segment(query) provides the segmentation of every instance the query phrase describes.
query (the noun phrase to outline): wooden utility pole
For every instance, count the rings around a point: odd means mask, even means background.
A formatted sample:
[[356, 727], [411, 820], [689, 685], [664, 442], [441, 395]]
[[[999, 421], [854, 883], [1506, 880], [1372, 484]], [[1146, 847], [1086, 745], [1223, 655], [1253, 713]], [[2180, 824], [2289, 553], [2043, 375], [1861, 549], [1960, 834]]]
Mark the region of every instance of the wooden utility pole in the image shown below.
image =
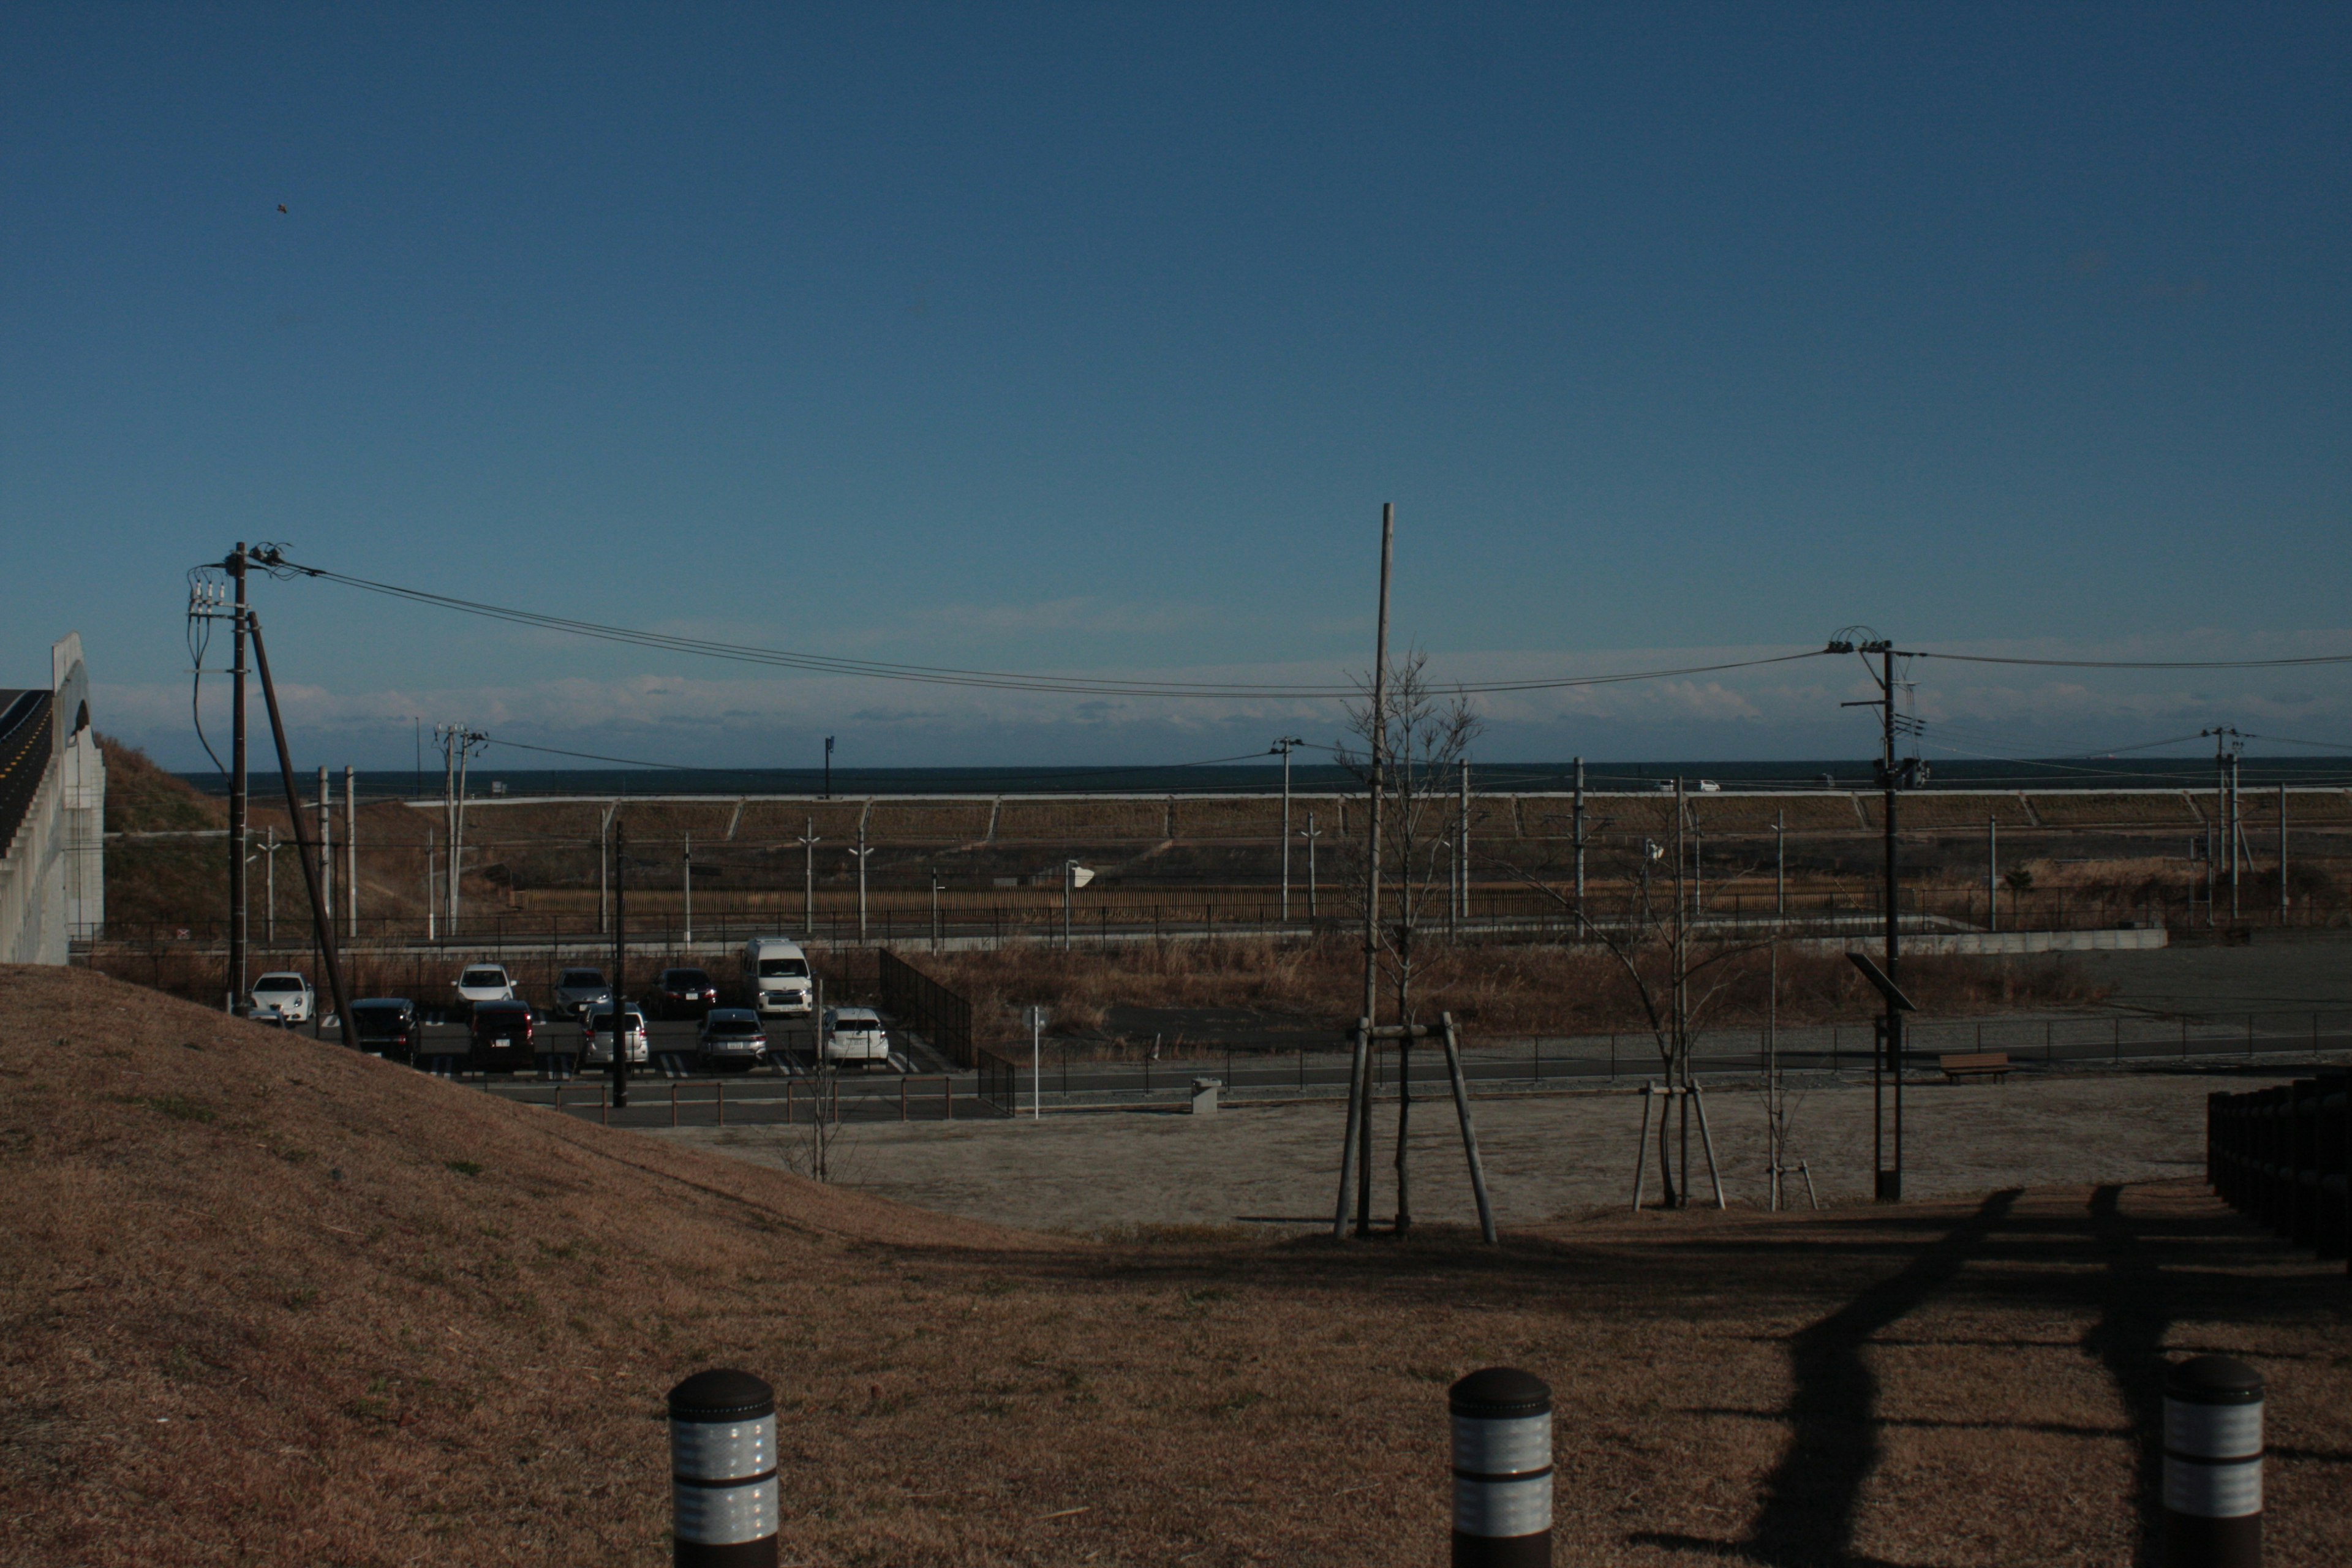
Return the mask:
[[625, 910], [625, 826], [616, 819], [613, 824], [612, 845], [613, 925], [613, 1047], [609, 1079], [614, 1109], [627, 1108], [628, 1079], [625, 968], [626, 959]]
[[247, 990], [249, 942], [247, 860], [249, 853], [248, 726], [247, 700], [247, 557], [244, 542], [237, 542], [226, 564], [234, 584], [232, 690], [232, 752], [228, 832], [229, 876], [229, 946], [226, 973], [227, 1010], [234, 1011]]
[[[1882, 659], [1883, 717], [1882, 780], [1884, 787], [1885, 932], [1885, 969], [1890, 980], [1899, 984], [1900, 940], [1897, 844], [1897, 805], [1900, 781], [1895, 761], [1896, 689], [1893, 675], [1891, 642], [1882, 642], [1877, 648]], [[1893, 1086], [1893, 1164], [1891, 1170], [1882, 1164], [1877, 1174], [1875, 1196], [1881, 1202], [1902, 1201], [1903, 1154], [1903, 1069], [1905, 1058], [1902, 1013], [1889, 998], [1884, 1013], [1884, 1050]]]
[[1363, 934], [1363, 1007], [1352, 1055], [1348, 1120], [1343, 1142], [1342, 1185], [1334, 1237], [1345, 1237], [1349, 1176], [1355, 1176], [1356, 1235], [1368, 1237], [1370, 1230], [1370, 1103], [1369, 1068], [1378, 1003], [1382, 823], [1389, 626], [1394, 529], [1392, 502], [1382, 504], [1375, 664], [1372, 684], [1367, 785], [1368, 825]]

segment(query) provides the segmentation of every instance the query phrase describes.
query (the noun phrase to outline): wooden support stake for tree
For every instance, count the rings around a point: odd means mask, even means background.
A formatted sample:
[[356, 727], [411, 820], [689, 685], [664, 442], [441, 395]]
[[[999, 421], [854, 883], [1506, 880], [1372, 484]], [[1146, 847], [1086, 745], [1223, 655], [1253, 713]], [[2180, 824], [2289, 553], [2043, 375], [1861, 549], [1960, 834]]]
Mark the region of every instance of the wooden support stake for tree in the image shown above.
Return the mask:
[[1360, 1148], [1360, 1110], [1365, 1094], [1370, 1024], [1370, 1018], [1361, 1019], [1353, 1035], [1353, 1046], [1342, 1163], [1333, 1231], [1334, 1239], [1345, 1240], [1360, 1158], [1370, 1158], [1367, 1152]]
[[1483, 1240], [1491, 1245], [1498, 1241], [1479, 1148], [1471, 1116], [1454, 1021], [1451, 1012], [1442, 1014], [1444, 1045], [1465, 1153], [1465, 1158], [1477, 1207]]

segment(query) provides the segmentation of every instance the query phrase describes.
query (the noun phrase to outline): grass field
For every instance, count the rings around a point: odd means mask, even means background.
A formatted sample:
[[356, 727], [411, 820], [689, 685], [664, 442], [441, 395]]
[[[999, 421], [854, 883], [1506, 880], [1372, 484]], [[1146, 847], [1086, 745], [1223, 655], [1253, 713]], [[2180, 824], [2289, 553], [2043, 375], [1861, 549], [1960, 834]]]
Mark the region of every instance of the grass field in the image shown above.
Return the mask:
[[1434, 1564], [1445, 1552], [1444, 1384], [1482, 1363], [1524, 1364], [1558, 1390], [1559, 1561], [1597, 1563], [2122, 1563], [2137, 1560], [2152, 1508], [2154, 1397], [2162, 1358], [2190, 1348], [2247, 1356], [2271, 1379], [2270, 1562], [2289, 1568], [2352, 1557], [2352, 1358], [2344, 1275], [2273, 1243], [2187, 1184], [2036, 1191], [1790, 1217], [1691, 1213], [1515, 1230], [1494, 1250], [1434, 1228], [1402, 1245], [1266, 1244], [1213, 1228], [1142, 1231], [1113, 1244], [1045, 1237], [937, 1215], [537, 1111], [76, 972], [0, 971], [0, 1140], [11, 1221], [1, 1236], [0, 1562], [15, 1564], [658, 1563], [668, 1506], [661, 1393], [687, 1372], [732, 1363], [771, 1378], [781, 1393], [785, 1563]]

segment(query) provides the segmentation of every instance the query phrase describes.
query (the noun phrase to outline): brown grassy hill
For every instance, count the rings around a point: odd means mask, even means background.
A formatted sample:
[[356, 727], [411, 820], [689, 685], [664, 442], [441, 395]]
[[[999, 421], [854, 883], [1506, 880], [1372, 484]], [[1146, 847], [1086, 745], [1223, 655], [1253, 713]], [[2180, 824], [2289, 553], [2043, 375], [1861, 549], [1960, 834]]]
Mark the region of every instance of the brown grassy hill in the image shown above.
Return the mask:
[[[106, 889], [110, 923], [125, 930], [152, 922], [175, 923], [196, 919], [217, 920], [226, 905], [227, 876], [222, 841], [216, 838], [112, 839], [106, 848]], [[99, 739], [107, 763], [106, 829], [110, 833], [183, 832], [224, 826], [226, 817], [226, 803], [205, 796], [184, 780], [165, 772], [141, 750], [101, 735]]]
[[78, 972], [0, 969], [0, 1563], [658, 1563], [667, 1553], [663, 1391], [687, 1372], [732, 1363], [766, 1374], [780, 1391], [788, 1563], [1429, 1563], [1445, 1549], [1444, 1384], [1488, 1360], [1529, 1365], [1559, 1388], [1561, 1560], [1590, 1563], [2126, 1561], [2148, 1510], [2147, 1394], [2165, 1350], [2189, 1344], [2252, 1356], [2272, 1377], [2271, 1562], [2281, 1568], [2352, 1554], [2341, 1468], [2352, 1448], [2352, 1382], [2342, 1269], [2289, 1253], [2188, 1188], [2064, 1193], [1800, 1216], [1643, 1215], [1591, 1223], [1483, 1250], [1451, 1234], [1346, 1249], [1202, 1235], [1102, 1245], [996, 1232], [509, 1103]]

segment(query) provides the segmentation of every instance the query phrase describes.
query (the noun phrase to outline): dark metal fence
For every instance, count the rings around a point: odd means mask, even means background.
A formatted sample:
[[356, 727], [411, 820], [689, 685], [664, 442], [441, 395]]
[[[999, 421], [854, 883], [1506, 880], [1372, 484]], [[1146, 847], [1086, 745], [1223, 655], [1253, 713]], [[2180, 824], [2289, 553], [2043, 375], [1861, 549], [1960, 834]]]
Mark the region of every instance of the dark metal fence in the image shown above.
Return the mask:
[[2209, 1096], [2208, 1181], [2227, 1203], [2298, 1246], [2313, 1247], [2320, 1258], [2346, 1257], [2352, 1270], [2352, 1110], [2347, 1110], [2352, 1074], [2336, 1070], [2263, 1090]]
[[1021, 1069], [1019, 1065], [983, 1048], [976, 1053], [979, 1098], [992, 1110], [1007, 1117], [1018, 1114]]
[[937, 1050], [961, 1068], [974, 1066], [971, 1002], [941, 985], [887, 949], [878, 954], [878, 991], [883, 1007], [923, 1037]]

